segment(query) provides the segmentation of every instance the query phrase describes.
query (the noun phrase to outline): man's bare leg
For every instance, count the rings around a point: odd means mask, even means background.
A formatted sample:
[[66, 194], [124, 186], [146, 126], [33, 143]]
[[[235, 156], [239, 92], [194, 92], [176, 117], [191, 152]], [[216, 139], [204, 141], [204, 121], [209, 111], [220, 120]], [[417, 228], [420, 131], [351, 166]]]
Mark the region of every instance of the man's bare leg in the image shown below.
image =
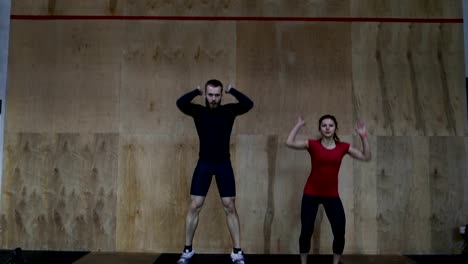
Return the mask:
[[239, 219], [236, 208], [235, 203], [235, 197], [222, 197], [222, 201], [223, 205], [226, 215], [226, 219], [229, 231], [230, 232], [233, 245], [234, 248], [240, 248], [240, 226]]
[[197, 228], [199, 219], [199, 214], [201, 210], [204, 203], [206, 197], [204, 196], [198, 196], [192, 195], [191, 197], [191, 201], [188, 212], [187, 211], [186, 222], [185, 241], [185, 245], [188, 246], [192, 245], [193, 240], [195, 232]]
[[236, 264], [245, 264], [244, 254], [241, 250], [240, 241], [240, 226], [239, 219], [236, 208], [235, 203], [235, 197], [222, 197], [222, 201], [223, 205], [226, 215], [226, 219], [229, 231], [230, 232], [233, 245], [233, 251], [231, 254], [231, 260]]

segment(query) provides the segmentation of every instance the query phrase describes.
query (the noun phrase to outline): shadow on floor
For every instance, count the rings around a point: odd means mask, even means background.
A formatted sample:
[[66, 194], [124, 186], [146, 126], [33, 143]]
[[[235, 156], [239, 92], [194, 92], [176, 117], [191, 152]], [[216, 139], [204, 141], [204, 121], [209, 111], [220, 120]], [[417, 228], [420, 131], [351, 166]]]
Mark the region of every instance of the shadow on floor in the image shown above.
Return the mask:
[[468, 255], [405, 255], [410, 259], [415, 263], [420, 264], [468, 264]]
[[[21, 259], [25, 261], [24, 263], [31, 264], [70, 264], [84, 256], [90, 252], [66, 251], [35, 251], [23, 250]], [[10, 264], [13, 258], [14, 250], [0, 250], [0, 264]]]
[[[247, 264], [267, 264], [271, 263], [288, 264], [300, 263], [300, 259], [298, 255], [275, 255], [253, 254], [248, 254], [244, 257]], [[232, 264], [229, 254], [195, 254], [190, 263], [191, 264]], [[181, 254], [162, 254], [153, 264], [175, 264], [179, 258]], [[320, 264], [325, 263], [329, 264], [332, 260], [332, 255], [314, 255], [309, 257], [309, 263]]]
[[[34, 251], [24, 250], [23, 255], [28, 264], [70, 264], [74, 263], [111, 264], [129, 263], [134, 264], [176, 264], [180, 254], [169, 254], [121, 253], [116, 252], [112, 253], [88, 254], [91, 252], [63, 251]], [[468, 255], [408, 255], [404, 256], [392, 255], [388, 256], [376, 255], [345, 255], [343, 258], [343, 264], [468, 264]], [[272, 263], [293, 264], [299, 264], [300, 260], [298, 255], [275, 255], [253, 254], [246, 254], [246, 264], [268, 264]], [[229, 254], [196, 254], [192, 259], [191, 264], [232, 264]], [[332, 264], [332, 255], [309, 255], [309, 263], [318, 264]], [[14, 250], [0, 250], [0, 264], [9, 264]]]
[[[389, 256], [373, 255], [343, 255], [343, 264], [468, 264], [468, 255], [415, 255], [401, 256], [393, 255]], [[300, 260], [298, 255], [265, 255], [247, 254], [245, 258], [247, 264], [268, 264], [272, 263], [299, 264]], [[232, 264], [229, 254], [196, 254], [192, 259], [190, 264]], [[308, 263], [319, 264], [332, 264], [332, 255], [309, 255]], [[162, 254], [153, 264], [175, 264], [181, 254]]]

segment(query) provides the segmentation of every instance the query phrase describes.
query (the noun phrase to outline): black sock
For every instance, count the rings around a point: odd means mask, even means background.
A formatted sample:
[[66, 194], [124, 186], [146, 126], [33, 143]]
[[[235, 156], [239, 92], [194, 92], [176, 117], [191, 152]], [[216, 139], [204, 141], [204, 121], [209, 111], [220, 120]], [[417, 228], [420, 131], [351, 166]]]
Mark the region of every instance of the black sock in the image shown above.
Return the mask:
[[187, 246], [186, 244], [183, 251], [185, 252], [187, 249], [190, 253], [192, 250], [192, 245]]
[[233, 253], [236, 254], [240, 251], [241, 251], [241, 248], [233, 248]]

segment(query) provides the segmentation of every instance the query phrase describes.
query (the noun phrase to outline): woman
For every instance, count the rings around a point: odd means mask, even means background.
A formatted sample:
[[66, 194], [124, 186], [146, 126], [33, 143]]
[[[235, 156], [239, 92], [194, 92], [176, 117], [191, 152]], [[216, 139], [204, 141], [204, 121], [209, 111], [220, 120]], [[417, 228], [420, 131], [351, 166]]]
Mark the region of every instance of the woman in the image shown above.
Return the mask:
[[349, 143], [341, 142], [336, 133], [338, 128], [338, 124], [335, 117], [331, 115], [324, 115], [319, 120], [319, 130], [321, 138], [317, 140], [296, 140], [296, 136], [298, 132], [305, 124], [303, 119], [299, 116], [297, 123], [291, 130], [287, 140], [287, 146], [291, 148], [308, 150], [311, 157], [312, 169], [304, 189], [301, 208], [301, 232], [299, 240], [301, 261], [301, 264], [307, 264], [307, 256], [310, 249], [315, 220], [319, 205], [322, 204], [331, 225], [334, 238], [333, 243], [333, 264], [338, 264], [344, 249], [345, 239], [345, 224], [346, 222], [344, 210], [338, 191], [338, 174], [343, 156], [347, 154], [356, 159], [368, 162], [371, 158], [371, 154], [369, 144], [367, 140], [367, 127], [361, 122], [357, 122], [356, 131], [360, 137], [362, 146], [361, 150], [352, 147]]

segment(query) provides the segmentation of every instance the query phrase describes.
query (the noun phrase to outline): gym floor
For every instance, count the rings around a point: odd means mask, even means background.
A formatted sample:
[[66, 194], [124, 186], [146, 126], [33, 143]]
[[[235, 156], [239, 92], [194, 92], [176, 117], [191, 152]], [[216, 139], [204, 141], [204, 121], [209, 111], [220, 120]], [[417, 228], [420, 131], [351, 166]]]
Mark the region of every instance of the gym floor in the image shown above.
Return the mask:
[[[115, 253], [93, 252], [76, 252], [54, 251], [28, 251], [26, 250], [22, 252], [24, 263], [33, 264], [66, 264], [70, 263], [83, 264], [124, 264], [128, 263], [135, 264], [174, 264], [178, 261], [179, 254], [133, 253]], [[445, 263], [449, 264], [468, 263], [468, 255], [412, 255], [408, 256], [388, 255], [343, 255], [343, 264], [426, 264]], [[284, 263], [289, 264], [300, 263], [298, 255], [268, 255], [246, 254], [246, 263], [251, 264], [276, 263]], [[192, 259], [191, 264], [230, 264], [231, 262], [228, 254], [196, 254]], [[332, 259], [332, 255], [309, 255], [309, 262], [315, 264], [330, 264]], [[5, 264], [12, 263], [13, 250], [0, 250], [0, 264]]]

